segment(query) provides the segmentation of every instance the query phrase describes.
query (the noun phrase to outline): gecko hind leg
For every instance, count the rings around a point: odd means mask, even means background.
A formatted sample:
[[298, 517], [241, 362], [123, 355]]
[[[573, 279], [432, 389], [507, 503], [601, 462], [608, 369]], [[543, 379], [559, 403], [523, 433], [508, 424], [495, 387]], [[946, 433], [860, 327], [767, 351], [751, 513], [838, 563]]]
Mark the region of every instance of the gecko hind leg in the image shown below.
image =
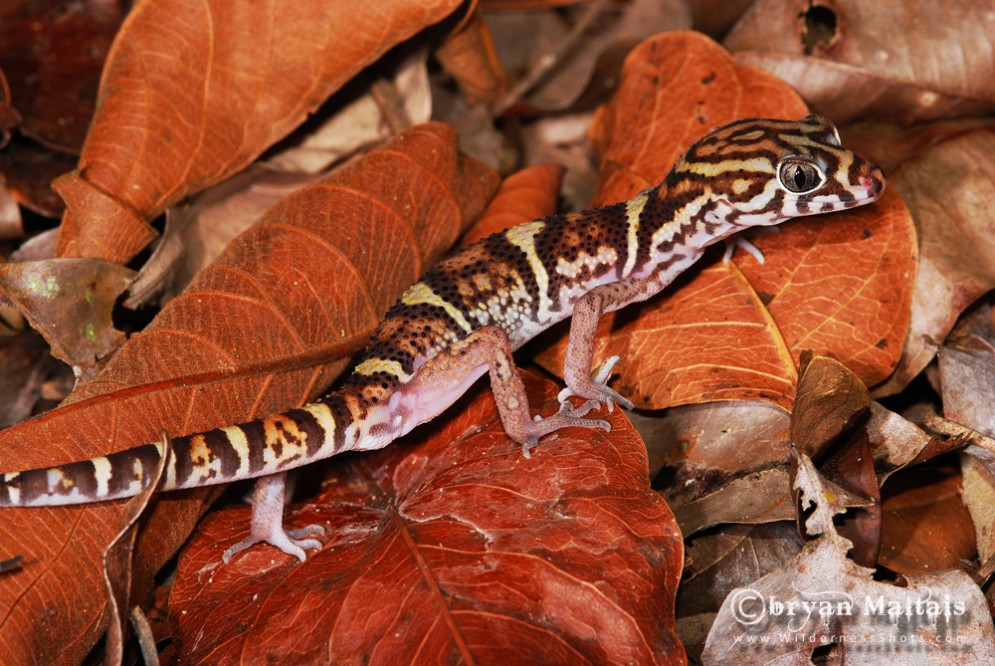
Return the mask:
[[490, 377], [492, 391], [504, 429], [511, 438], [522, 445], [523, 454], [527, 459], [541, 437], [566, 427], [595, 428], [610, 431], [612, 426], [605, 420], [582, 418], [592, 407], [587, 404], [546, 417], [531, 418], [524, 384], [513, 359], [510, 340], [504, 331], [494, 326], [486, 326], [471, 333], [468, 337], [453, 344], [450, 349], [437, 355], [420, 367], [416, 375], [404, 388], [409, 403], [430, 418], [440, 411], [435, 405], [449, 405], [468, 388], [467, 377], [478, 377], [485, 365]]
[[283, 526], [284, 503], [286, 472], [281, 472], [257, 479], [252, 498], [252, 513], [250, 532], [248, 536], [226, 550], [222, 557], [223, 562], [227, 563], [233, 556], [257, 543], [263, 542], [271, 544], [287, 554], [295, 556], [302, 562], [306, 559], [305, 549], [320, 549], [323, 545], [321, 541], [311, 538], [301, 538], [310, 535], [319, 535], [324, 533], [324, 529], [319, 525], [310, 525], [294, 530], [285, 530]]

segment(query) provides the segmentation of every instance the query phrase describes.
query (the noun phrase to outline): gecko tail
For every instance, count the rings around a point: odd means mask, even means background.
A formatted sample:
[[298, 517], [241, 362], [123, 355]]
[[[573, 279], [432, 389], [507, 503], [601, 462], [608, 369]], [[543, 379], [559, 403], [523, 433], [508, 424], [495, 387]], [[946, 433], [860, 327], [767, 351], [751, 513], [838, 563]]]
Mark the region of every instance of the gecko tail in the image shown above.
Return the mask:
[[[331, 395], [300, 408], [241, 424], [171, 439], [172, 456], [164, 474], [161, 490], [193, 488], [267, 476], [329, 457], [349, 446], [344, 426], [348, 417], [339, 404], [339, 396]], [[0, 474], [0, 507], [62, 506], [131, 497], [142, 491], [154, 476], [162, 454], [162, 443], [150, 443], [99, 457], [55, 466]]]
[[161, 455], [161, 444], [148, 444], [108, 455], [62, 465], [0, 474], [0, 507], [24, 507], [70, 505], [134, 496], [139, 493], [153, 476]]

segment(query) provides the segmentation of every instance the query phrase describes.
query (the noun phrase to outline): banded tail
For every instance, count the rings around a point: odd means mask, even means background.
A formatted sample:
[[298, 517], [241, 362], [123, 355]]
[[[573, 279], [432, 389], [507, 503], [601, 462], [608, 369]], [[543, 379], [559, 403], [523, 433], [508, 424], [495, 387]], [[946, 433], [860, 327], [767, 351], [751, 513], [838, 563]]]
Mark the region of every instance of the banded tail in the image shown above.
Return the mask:
[[[193, 488], [260, 477], [291, 469], [334, 455], [356, 443], [359, 428], [350, 428], [354, 421], [341, 394], [333, 394], [300, 408], [245, 423], [171, 439], [173, 455], [163, 481], [162, 490]], [[53, 506], [86, 503], [134, 496], [144, 489], [154, 474], [162, 453], [162, 443], [150, 443], [92, 459], [45, 468], [0, 474], [0, 507]]]

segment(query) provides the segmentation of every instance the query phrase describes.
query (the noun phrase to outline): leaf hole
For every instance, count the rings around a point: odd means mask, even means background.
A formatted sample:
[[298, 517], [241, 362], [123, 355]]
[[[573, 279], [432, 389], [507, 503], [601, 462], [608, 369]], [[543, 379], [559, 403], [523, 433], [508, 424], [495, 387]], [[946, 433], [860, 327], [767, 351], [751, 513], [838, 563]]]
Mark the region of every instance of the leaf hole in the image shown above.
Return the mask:
[[836, 12], [828, 6], [815, 4], [800, 15], [804, 20], [804, 28], [802, 35], [803, 51], [805, 55], [811, 55], [818, 47], [827, 48], [833, 45], [838, 38], [838, 18]]

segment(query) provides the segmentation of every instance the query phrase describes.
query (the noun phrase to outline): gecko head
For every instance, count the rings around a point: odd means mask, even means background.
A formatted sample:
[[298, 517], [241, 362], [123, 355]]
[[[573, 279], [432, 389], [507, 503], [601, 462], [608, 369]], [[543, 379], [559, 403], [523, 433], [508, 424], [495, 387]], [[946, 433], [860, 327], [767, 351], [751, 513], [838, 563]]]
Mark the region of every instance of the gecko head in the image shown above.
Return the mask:
[[795, 217], [837, 211], [873, 202], [883, 194], [885, 183], [881, 168], [841, 146], [836, 127], [825, 116], [811, 115], [800, 120], [750, 119], [737, 121], [713, 131], [694, 144], [674, 168], [670, 187], [697, 183], [697, 189], [709, 197], [700, 207], [702, 213], [716, 220], [721, 219], [737, 227], [770, 226]]

